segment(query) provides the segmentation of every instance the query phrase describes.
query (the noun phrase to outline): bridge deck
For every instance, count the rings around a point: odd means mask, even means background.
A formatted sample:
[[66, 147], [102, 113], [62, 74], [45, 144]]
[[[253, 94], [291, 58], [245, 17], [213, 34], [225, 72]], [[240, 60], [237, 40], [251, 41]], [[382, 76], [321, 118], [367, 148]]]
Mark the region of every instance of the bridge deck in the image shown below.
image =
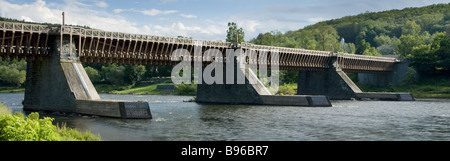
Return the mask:
[[[218, 49], [214, 50], [225, 59], [216, 59], [223, 62], [226, 58], [226, 50], [232, 48], [233, 43], [220, 41], [196, 40], [188, 38], [179, 38], [138, 34], [133, 34], [118, 32], [113, 32], [69, 26], [59, 27], [52, 27], [45, 25], [5, 22], [0, 21], [0, 57], [14, 59], [29, 59], [33, 60], [40, 57], [48, 55], [52, 47], [48, 43], [62, 35], [69, 38], [76, 46], [76, 53], [68, 53], [71, 55], [79, 56], [82, 62], [112, 63], [127, 64], [168, 65], [174, 65], [178, 63], [177, 61], [172, 61], [172, 52], [178, 49], [186, 49], [191, 55], [191, 60], [196, 61], [210, 62], [205, 57], [204, 53], [209, 49]], [[377, 57], [340, 53], [334, 53], [327, 51], [320, 51], [279, 47], [256, 45], [248, 43], [240, 43], [240, 48], [245, 52], [251, 52], [247, 62], [257, 64], [266, 63], [269, 68], [272, 64], [279, 66], [279, 69], [286, 70], [323, 70], [329, 68], [331, 57], [336, 56], [340, 67], [347, 72], [387, 72], [392, 70], [392, 65], [398, 61], [394, 58]], [[270, 57], [275, 57], [275, 53], [278, 57], [278, 61], [270, 61]], [[196, 52], [203, 55], [197, 57]]]

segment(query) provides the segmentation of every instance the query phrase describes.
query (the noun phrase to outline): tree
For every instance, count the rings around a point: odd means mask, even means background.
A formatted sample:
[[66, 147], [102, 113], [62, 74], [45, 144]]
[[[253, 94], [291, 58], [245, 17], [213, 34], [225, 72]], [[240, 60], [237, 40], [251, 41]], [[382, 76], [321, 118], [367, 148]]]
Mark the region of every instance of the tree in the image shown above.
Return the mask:
[[118, 85], [124, 85], [125, 83], [125, 67], [123, 66], [119, 66], [115, 64], [111, 64], [107, 66], [102, 66], [101, 70], [101, 74], [105, 81], [111, 84]]
[[86, 67], [84, 68], [88, 76], [93, 83], [99, 82], [100, 80], [100, 75], [98, 71], [97, 70], [93, 68], [88, 66], [89, 67]]
[[[229, 42], [244, 42], [245, 33], [244, 32], [242, 28], [239, 28], [238, 30], [237, 24], [234, 22], [229, 22], [228, 25], [229, 29], [227, 30], [227, 34], [226, 41]], [[237, 38], [238, 40], [235, 39]]]
[[366, 55], [371, 56], [381, 56], [381, 54], [375, 49], [377, 48], [371, 47], [371, 45], [369, 43], [364, 40], [363, 39], [357, 47], [356, 50], [356, 54]]
[[331, 50], [338, 51], [343, 51], [343, 49], [339, 42], [339, 37], [337, 33], [336, 29], [330, 26], [318, 26], [314, 31], [317, 43], [318, 43], [318, 50], [327, 51], [333, 51]]
[[412, 52], [413, 47], [416, 47], [422, 44], [426, 44], [425, 43], [426, 36], [416, 35], [402, 35], [400, 38], [400, 44], [397, 46], [396, 51], [400, 56], [401, 57], [405, 57], [403, 58], [409, 57]]
[[350, 53], [351, 54], [355, 54], [356, 50], [355, 44], [351, 43], [345, 43], [344, 46], [344, 52]]
[[26, 77], [26, 71], [22, 70], [20, 71], [14, 68], [10, 68], [6, 66], [0, 66], [0, 80], [1, 80], [7, 83], [15, 85], [16, 87], [20, 87], [25, 81]]
[[127, 67], [126, 65], [125, 73], [127, 74], [126, 79], [127, 82], [134, 85], [135, 83], [140, 81], [143, 77], [146, 71], [145, 66], [141, 65], [128, 65]]
[[445, 33], [437, 33], [432, 36], [433, 38], [432, 43], [428, 44], [422, 43], [412, 47], [411, 53], [406, 56], [411, 60], [411, 64], [415, 66], [418, 71], [422, 74], [430, 75], [437, 74], [444, 74], [450, 72], [450, 40]]
[[421, 29], [420, 25], [416, 24], [416, 22], [415, 21], [411, 21], [407, 20], [405, 24], [401, 29], [402, 29], [402, 35], [418, 35], [420, 33]]
[[357, 45], [355, 53], [358, 54], [363, 54], [365, 50], [370, 48], [371, 47], [369, 43], [368, 43], [364, 40], [363, 40]]

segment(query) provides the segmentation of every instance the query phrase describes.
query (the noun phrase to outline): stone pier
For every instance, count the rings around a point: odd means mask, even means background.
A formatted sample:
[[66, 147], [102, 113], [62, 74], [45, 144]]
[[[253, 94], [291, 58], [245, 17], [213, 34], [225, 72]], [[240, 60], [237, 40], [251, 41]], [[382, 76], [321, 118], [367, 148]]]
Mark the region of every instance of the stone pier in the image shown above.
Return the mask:
[[[414, 97], [409, 93], [369, 93], [361, 91], [357, 85], [345, 74], [339, 66], [337, 59], [337, 56], [332, 56], [330, 62], [330, 68], [322, 70], [312, 71], [299, 71], [298, 85], [297, 94], [302, 95], [318, 95], [322, 94], [327, 96], [333, 100], [348, 100], [352, 99], [365, 100], [385, 100], [408, 101], [415, 101]], [[386, 83], [385, 78], [378, 78], [380, 79], [375, 79], [378, 84], [382, 83]], [[394, 67], [394, 69], [404, 69], [399, 67]], [[398, 73], [398, 71], [394, 71], [393, 73]], [[388, 74], [379, 74], [382, 75], [390, 75]], [[398, 79], [397, 77], [394, 79]]]
[[[252, 70], [248, 68], [242, 68], [238, 67], [235, 62], [234, 71], [234, 84], [226, 84], [226, 66], [223, 67], [224, 74], [223, 79], [224, 84], [217, 84], [215, 83], [210, 85], [203, 81], [203, 83], [197, 85], [197, 93], [196, 102], [201, 103], [228, 104], [242, 104], [265, 105], [288, 106], [297, 106], [320, 107], [332, 107], [331, 103], [327, 97], [322, 95], [305, 95], [283, 96], [276, 96], [271, 93], [260, 81]], [[237, 84], [237, 75], [239, 74], [245, 75], [245, 84]], [[254, 82], [256, 83], [249, 83]]]
[[[62, 44], [59, 38], [51, 40], [53, 47], [51, 53], [46, 57], [32, 61], [27, 62], [26, 86], [24, 104], [24, 110], [39, 111], [53, 111], [91, 115], [121, 118], [152, 118], [148, 102], [142, 102], [109, 100], [101, 100], [96, 90], [91, 82], [80, 61], [76, 50], [74, 44], [70, 44], [70, 40], [64, 39]], [[62, 49], [62, 52], [58, 51]]]

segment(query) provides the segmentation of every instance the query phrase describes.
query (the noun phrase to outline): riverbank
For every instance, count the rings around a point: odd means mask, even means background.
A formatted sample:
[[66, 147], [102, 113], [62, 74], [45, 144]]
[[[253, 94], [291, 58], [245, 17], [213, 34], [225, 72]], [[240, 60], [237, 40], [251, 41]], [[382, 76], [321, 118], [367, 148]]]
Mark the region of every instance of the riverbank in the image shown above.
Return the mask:
[[362, 85], [357, 83], [358, 87], [363, 91], [368, 92], [405, 92], [412, 93], [415, 98], [450, 98], [450, 79], [446, 77], [434, 77], [432, 78], [422, 78], [422, 80], [418, 81], [402, 86], [395, 86], [379, 87], [367, 85]]
[[65, 124], [61, 125], [53, 125], [54, 118], [46, 117], [40, 117], [38, 112], [34, 112], [25, 117], [21, 112], [17, 112], [13, 114], [10, 110], [0, 103], [0, 141], [100, 141], [100, 135], [96, 136], [87, 131], [83, 133], [76, 130], [77, 129], [68, 128]]
[[175, 92], [166, 90], [158, 89], [157, 88], [158, 85], [173, 85], [173, 83], [160, 83], [156, 84], [142, 86], [122, 85], [116, 85], [98, 84], [94, 85], [98, 93], [113, 94], [136, 94], [145, 95], [160, 95], [175, 94]]
[[[379, 87], [367, 85], [357, 84], [360, 89], [365, 92], [403, 92], [412, 93], [415, 98], [450, 98], [450, 82], [443, 80], [436, 80], [430, 82], [420, 83], [404, 86], [395, 86]], [[129, 85], [119, 85], [97, 84], [94, 85], [98, 93], [113, 94], [126, 94], [149, 95], [189, 95], [196, 96], [196, 85], [187, 85], [175, 86], [175, 89], [171, 91], [157, 88], [158, 85], [175, 85], [172, 83], [165, 83], [159, 83], [148, 85], [139, 85], [135, 86]], [[297, 84], [286, 84], [279, 87], [279, 95], [291, 95], [296, 93], [297, 89]], [[4, 86], [0, 88], [0, 93], [22, 93], [26, 90], [22, 86], [21, 88]]]

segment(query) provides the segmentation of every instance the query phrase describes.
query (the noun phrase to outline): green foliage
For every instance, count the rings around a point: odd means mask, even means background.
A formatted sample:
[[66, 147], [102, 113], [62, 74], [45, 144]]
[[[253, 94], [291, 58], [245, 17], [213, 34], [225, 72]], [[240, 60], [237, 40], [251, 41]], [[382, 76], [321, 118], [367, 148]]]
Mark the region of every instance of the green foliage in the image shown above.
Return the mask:
[[84, 68], [90, 80], [94, 83], [96, 83], [100, 81], [100, 75], [98, 71], [94, 68], [87, 66], [89, 67], [86, 67]]
[[26, 78], [26, 62], [24, 61], [20, 61], [14, 60], [12, 61], [8, 60], [4, 61], [0, 60], [0, 84], [4, 83], [9, 85], [13, 85], [14, 86], [19, 87], [25, 82]]
[[234, 22], [229, 22], [228, 25], [229, 29], [227, 30], [227, 34], [226, 41], [229, 42], [244, 42], [245, 33], [244, 32], [242, 28], [239, 28], [238, 30], [237, 24]]
[[370, 56], [381, 56], [380, 52], [379, 54], [378, 51], [373, 47], [371, 47], [370, 43], [369, 43], [364, 40], [362, 40], [359, 45], [358, 45], [356, 49], [356, 53], [359, 54]]
[[351, 54], [355, 54], [356, 52], [356, 48], [355, 44], [351, 43], [345, 43], [344, 46], [344, 52]]
[[7, 114], [1, 114], [0, 119], [0, 140], [5, 141], [56, 141], [60, 140], [59, 135], [55, 131], [56, 127], [52, 125], [53, 118], [45, 117], [43, 119], [39, 119], [39, 113], [31, 113], [28, 117], [24, 117], [22, 113], [17, 112], [13, 115]]
[[127, 83], [133, 84], [133, 85], [137, 82], [141, 81], [146, 71], [145, 66], [141, 65], [127, 65], [125, 71], [126, 75], [126, 79]]
[[291, 83], [287, 84], [285, 83], [281, 86], [279, 86], [278, 91], [276, 94], [277, 95], [296, 95], [297, 93], [297, 84], [295, 83]]
[[358, 84], [361, 90], [367, 92], [407, 92], [412, 93], [415, 98], [450, 98], [450, 79], [446, 76], [437, 76], [433, 77], [422, 77], [418, 80], [415, 80], [415, 83], [411, 84], [405, 84], [402, 86], [395, 86], [381, 87], [366, 85]]
[[60, 134], [61, 140], [62, 141], [101, 141], [100, 136], [100, 135], [95, 136], [88, 131], [83, 132], [85, 133], [80, 132], [75, 129], [69, 128], [65, 125], [67, 124], [63, 124], [62, 126], [57, 125], [56, 131]]
[[[257, 38], [251, 40], [250, 42], [257, 44], [270, 45], [288, 47], [330, 51], [332, 45], [335, 51], [345, 51], [340, 49], [342, 45], [337, 46], [338, 41], [344, 37], [347, 43], [359, 44], [363, 39], [372, 46], [376, 48], [387, 44], [390, 46], [385, 46], [381, 49], [389, 48], [389, 54], [393, 54], [394, 49], [399, 42], [397, 39], [403, 35], [414, 35], [426, 32], [433, 34], [437, 32], [442, 32], [447, 30], [450, 23], [450, 4], [440, 4], [417, 8], [408, 8], [401, 10], [394, 10], [375, 13], [366, 13], [355, 16], [349, 16], [338, 19], [320, 22], [296, 31], [289, 31], [283, 34], [271, 32], [259, 34]], [[380, 42], [380, 38], [376, 38], [381, 35], [385, 35], [383, 37], [393, 39], [390, 41]], [[364, 53], [363, 49], [359, 54]]]
[[416, 24], [415, 21], [411, 21], [407, 20], [404, 26], [401, 27], [402, 31], [402, 35], [417, 35], [421, 32], [421, 28], [420, 25]]
[[280, 70], [280, 82], [285, 83], [296, 83], [298, 80], [298, 71], [294, 70]]
[[181, 83], [183, 84], [175, 85], [175, 94], [180, 95], [196, 95], [197, 91], [197, 85], [195, 84], [187, 84]]
[[412, 67], [408, 67], [408, 70], [405, 77], [403, 78], [402, 83], [405, 84], [413, 84], [417, 83], [417, 74], [416, 70]]
[[445, 74], [450, 72], [450, 38], [444, 33], [437, 33], [432, 36], [433, 38], [431, 44], [425, 44], [423, 43], [412, 46], [411, 54], [405, 56], [411, 60], [412, 65], [416, 66], [418, 72], [428, 75], [437, 74]]
[[398, 46], [396, 50], [399, 55], [404, 58], [409, 57], [410, 57], [413, 48], [422, 44], [425, 44], [425, 39], [428, 37], [425, 35], [402, 35], [400, 38], [400, 42], [401, 42]]
[[38, 113], [34, 112], [25, 117], [22, 113], [18, 112], [12, 114], [6, 108], [3, 104], [0, 104], [0, 141], [99, 141], [101, 137], [92, 135], [88, 132], [84, 133], [81, 133], [73, 129], [70, 129], [66, 127], [61, 128], [57, 127], [52, 124], [53, 118], [47, 117], [40, 119]]
[[5, 107], [3, 103], [0, 103], [0, 114], [11, 114], [11, 110]]
[[331, 26], [326, 25], [328, 26], [319, 26], [312, 30], [315, 35], [316, 39], [318, 45], [316, 49], [324, 51], [343, 51], [342, 47], [339, 42], [339, 37], [337, 32], [336, 29]]
[[102, 66], [101, 70], [101, 74], [105, 81], [111, 84], [120, 85], [124, 85], [125, 83], [125, 75], [126, 75], [124, 66], [119, 66], [115, 64], [111, 64], [107, 66]]
[[[406, 8], [402, 10], [393, 10], [374, 13], [369, 12], [353, 16], [349, 16], [338, 19], [320, 22], [295, 31], [288, 31], [284, 34], [278, 31], [273, 31], [266, 33], [262, 33], [250, 41], [251, 43], [284, 47], [312, 49], [312, 50], [339, 51], [373, 56], [390, 55], [397, 55], [401, 58], [405, 58], [409, 59], [419, 75], [441, 75], [450, 74], [450, 7], [450, 3], [446, 4], [440, 4], [417, 8]], [[346, 39], [343, 45], [338, 42], [342, 38]]]

